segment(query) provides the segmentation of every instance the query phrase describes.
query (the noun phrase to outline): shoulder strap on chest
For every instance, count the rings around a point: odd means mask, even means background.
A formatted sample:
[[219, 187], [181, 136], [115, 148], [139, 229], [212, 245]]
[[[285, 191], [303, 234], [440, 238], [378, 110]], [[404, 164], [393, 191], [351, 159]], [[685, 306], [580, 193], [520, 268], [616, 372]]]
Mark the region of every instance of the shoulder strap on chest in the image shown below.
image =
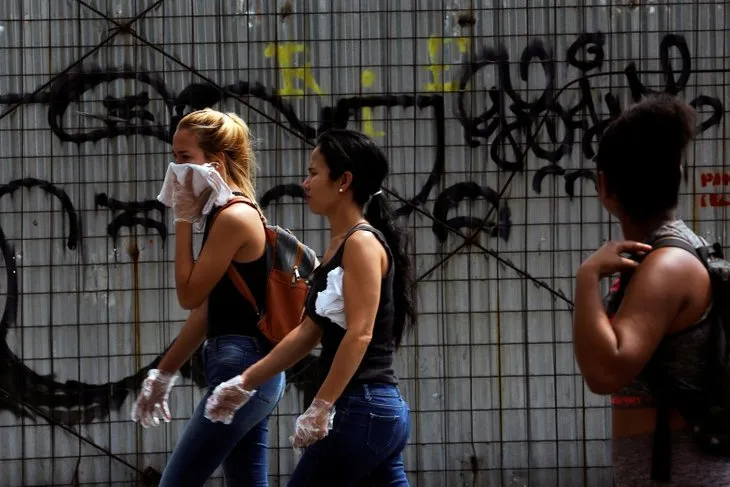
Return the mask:
[[662, 248], [671, 247], [677, 247], [682, 249], [690, 253], [703, 260], [699, 254], [697, 249], [689, 242], [683, 238], [672, 236], [668, 236], [666, 237], [662, 237], [658, 239], [651, 244], [654, 250]]
[[390, 273], [393, 268], [394, 257], [389, 245], [384, 236], [381, 232], [371, 225], [367, 223], [362, 223], [355, 226], [348, 231], [345, 236], [336, 254], [341, 257], [344, 251], [344, 247], [347, 240], [352, 234], [359, 230], [364, 230], [372, 233], [385, 249], [387, 257], [390, 263], [388, 273]]
[[712, 258], [724, 258], [721, 245], [718, 243], [711, 245], [705, 245], [698, 247], [694, 247], [691, 243], [684, 239], [677, 237], [666, 237], [659, 239], [654, 243], [652, 245], [655, 250], [664, 247], [676, 247], [681, 248], [692, 254], [701, 261], [706, 268], [708, 268], [709, 262]]
[[257, 212], [262, 222], [266, 225], [267, 221], [265, 217], [259, 207], [253, 202], [246, 198], [242, 196], [235, 196], [230, 199], [222, 206], [217, 209], [211, 219], [209, 226], [213, 226], [212, 225], [214, 221], [223, 210], [233, 205], [238, 203], [242, 203], [254, 208]]
[[[237, 289], [253, 307], [256, 313], [260, 313], [259, 305], [256, 300], [245, 281], [236, 268], [232, 261], [228, 267], [226, 273], [229, 278]], [[218, 208], [208, 224], [208, 229], [212, 228], [213, 222], [224, 209], [238, 203], [242, 203], [254, 208], [257, 212], [266, 230], [267, 222], [265, 217], [258, 206], [253, 202], [238, 193], [233, 193], [236, 195], [227, 201], [224, 205]]]

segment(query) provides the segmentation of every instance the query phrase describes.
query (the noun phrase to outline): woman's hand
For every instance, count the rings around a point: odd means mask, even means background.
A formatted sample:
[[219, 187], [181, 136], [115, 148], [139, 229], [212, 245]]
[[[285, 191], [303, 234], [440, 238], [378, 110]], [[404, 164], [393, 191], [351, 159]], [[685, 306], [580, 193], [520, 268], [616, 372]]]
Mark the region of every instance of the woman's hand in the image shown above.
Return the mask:
[[582, 263], [579, 270], [580, 273], [586, 273], [595, 274], [598, 278], [603, 278], [622, 271], [636, 268], [639, 263], [620, 254], [627, 254], [642, 255], [651, 251], [653, 247], [643, 243], [632, 241], [611, 241], [602, 246]]
[[328, 434], [333, 425], [335, 410], [332, 403], [319, 399], [315, 398], [307, 410], [296, 419], [294, 436], [290, 437], [290, 441], [295, 448], [301, 448], [306, 447], [323, 438]]
[[206, 187], [200, 194], [196, 196], [193, 187], [193, 171], [189, 169], [182, 184], [176, 178], [173, 182], [174, 191], [173, 194], [173, 209], [175, 217], [174, 222], [184, 221], [191, 223], [197, 223], [202, 217], [202, 210], [212, 190], [210, 187]]
[[242, 375], [237, 375], [232, 378], [218, 385], [210, 396], [206, 402], [204, 416], [209, 420], [213, 422], [221, 422], [225, 424], [230, 424], [235, 414], [256, 392], [255, 390], [247, 390], [244, 385]]
[[151, 369], [142, 384], [142, 388], [137, 399], [133, 405], [131, 413], [131, 420], [138, 422], [145, 428], [159, 425], [161, 420], [168, 422], [171, 420], [171, 416], [168, 404], [168, 398], [171, 390], [177, 379], [176, 374], [169, 374], [156, 369]]

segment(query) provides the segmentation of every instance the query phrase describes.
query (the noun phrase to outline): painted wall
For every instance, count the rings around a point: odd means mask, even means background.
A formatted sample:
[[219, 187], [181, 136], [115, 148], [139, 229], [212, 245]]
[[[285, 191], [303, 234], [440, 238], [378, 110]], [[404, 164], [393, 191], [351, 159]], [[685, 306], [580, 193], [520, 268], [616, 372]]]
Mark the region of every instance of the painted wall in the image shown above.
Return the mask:
[[[703, 120], [683, 188], [682, 214], [705, 238], [724, 239], [730, 172], [725, 165], [729, 129], [726, 120], [730, 14], [722, 1], [677, 3], [635, 2], [527, 0], [460, 2], [367, 0], [358, 2], [221, 0], [216, 2], [28, 0], [0, 3], [0, 239], [4, 271], [0, 285], [0, 469], [4, 485], [130, 485], [140, 472], [160, 472], [203, 388], [198, 354], [186, 368], [170, 402], [176, 420], [164, 427], [143, 431], [127, 419], [135, 391], [146, 371], [172, 341], [185, 316], [174, 298], [172, 216], [155, 199], [170, 160], [170, 132], [181, 115], [205, 105], [235, 111], [249, 121], [256, 137], [260, 169], [257, 191], [271, 220], [289, 228], [321, 253], [328, 242], [323, 220], [308, 213], [297, 186], [305, 174], [313, 136], [327, 127], [348, 125], [366, 131], [386, 147], [393, 167], [385, 189], [412, 235], [419, 285], [419, 326], [397, 357], [402, 389], [412, 409], [413, 429], [405, 460], [413, 485], [610, 485], [610, 422], [605, 399], [586, 392], [573, 361], [571, 342], [572, 277], [580, 261], [618, 230], [596, 201], [592, 156], [605, 122], [649, 90], [670, 91], [698, 106]], [[271, 470], [273, 485], [283, 484], [298, 459], [285, 439], [314, 391], [310, 358], [289, 374], [289, 388], [271, 425]]]

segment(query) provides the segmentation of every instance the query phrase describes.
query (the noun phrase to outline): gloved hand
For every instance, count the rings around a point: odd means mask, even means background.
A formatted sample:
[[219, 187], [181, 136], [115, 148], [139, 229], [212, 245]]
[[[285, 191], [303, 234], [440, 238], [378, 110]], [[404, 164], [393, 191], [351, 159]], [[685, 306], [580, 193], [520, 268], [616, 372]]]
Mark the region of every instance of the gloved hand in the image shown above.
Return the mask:
[[214, 390], [206, 402], [204, 416], [209, 420], [213, 422], [221, 422], [225, 424], [230, 424], [237, 410], [241, 408], [256, 392], [255, 390], [248, 391], [242, 387], [243, 380], [241, 375], [237, 375], [232, 378], [219, 384]]
[[173, 182], [173, 199], [174, 222], [183, 221], [191, 223], [195, 223], [203, 219], [202, 210], [212, 190], [210, 187], [206, 187], [201, 193], [196, 196], [194, 192], [193, 183], [193, 170], [188, 170], [182, 183], [176, 179]]
[[176, 374], [168, 374], [156, 369], [151, 369], [143, 382], [141, 391], [131, 410], [131, 419], [146, 428], [152, 425], [156, 426], [160, 424], [160, 418], [167, 422], [171, 421], [171, 416], [167, 401], [171, 390], [177, 380]]
[[335, 414], [335, 409], [332, 403], [319, 399], [315, 398], [307, 410], [297, 418], [295, 425], [295, 430], [294, 435], [289, 438], [290, 441], [295, 448], [300, 448], [308, 446], [325, 437], [333, 427], [333, 422]]

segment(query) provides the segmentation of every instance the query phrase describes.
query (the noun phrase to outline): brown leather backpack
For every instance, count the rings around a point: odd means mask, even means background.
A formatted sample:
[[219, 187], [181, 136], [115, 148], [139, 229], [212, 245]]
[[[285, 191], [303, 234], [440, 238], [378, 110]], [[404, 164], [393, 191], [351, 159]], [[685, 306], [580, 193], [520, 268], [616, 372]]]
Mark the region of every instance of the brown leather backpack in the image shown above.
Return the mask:
[[216, 216], [224, 209], [236, 203], [243, 203], [256, 209], [264, 226], [266, 236], [265, 253], [267, 273], [266, 294], [266, 303], [257, 303], [246, 283], [232, 262], [227, 271], [228, 276], [241, 294], [251, 303], [259, 317], [258, 327], [264, 336], [273, 344], [279, 343], [287, 334], [299, 325], [303, 317], [305, 300], [308, 288], [307, 279], [317, 264], [316, 253], [297, 239], [289, 230], [275, 225], [269, 225], [265, 217], [256, 204], [243, 197], [234, 197], [219, 209]]

